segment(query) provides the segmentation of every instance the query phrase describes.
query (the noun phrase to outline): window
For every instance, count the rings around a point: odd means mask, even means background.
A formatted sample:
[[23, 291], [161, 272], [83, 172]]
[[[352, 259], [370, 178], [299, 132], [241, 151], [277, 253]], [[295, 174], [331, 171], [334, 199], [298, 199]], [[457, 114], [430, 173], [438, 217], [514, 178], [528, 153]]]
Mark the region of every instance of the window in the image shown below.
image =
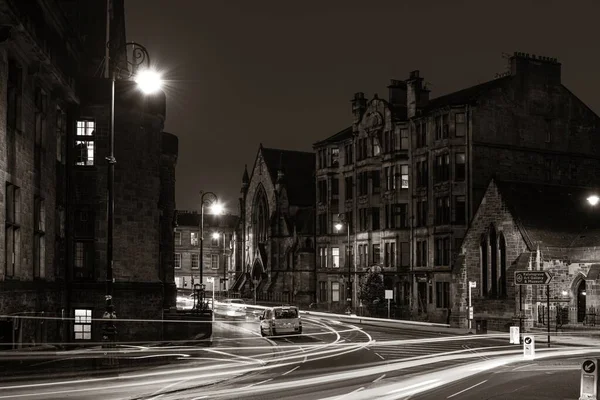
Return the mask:
[[368, 189], [369, 171], [364, 171], [359, 173], [357, 177], [358, 181], [358, 195], [361, 196], [368, 195]]
[[395, 177], [396, 167], [392, 165], [393, 166], [385, 167], [384, 170], [385, 190], [388, 191], [395, 190], [396, 188], [396, 181]]
[[93, 240], [79, 240], [75, 242], [74, 267], [74, 278], [77, 280], [88, 280], [94, 278], [93, 272], [94, 252], [94, 244]]
[[48, 101], [47, 96], [43, 90], [37, 87], [35, 91], [34, 109], [35, 115], [35, 125], [34, 156], [34, 170], [40, 172], [41, 172], [42, 155], [45, 147], [46, 138], [47, 120], [46, 118]]
[[409, 147], [409, 136], [408, 129], [401, 129], [400, 132], [400, 149], [403, 150], [407, 150]]
[[371, 179], [372, 185], [372, 193], [375, 194], [379, 194], [381, 189], [380, 182], [380, 171], [371, 171], [372, 181]]
[[345, 164], [345, 165], [349, 165], [353, 164], [353, 145], [351, 142], [350, 144], [346, 144], [344, 148], [345, 152], [344, 156]]
[[347, 177], [345, 177], [345, 200], [349, 200], [353, 199], [353, 177], [351, 176]]
[[45, 203], [43, 199], [36, 196], [34, 199], [34, 236], [33, 240], [34, 246], [34, 278], [45, 278], [45, 209]]
[[331, 287], [332, 297], [331, 295], [332, 302], [339, 302], [340, 300], [340, 286], [339, 282], [333, 282], [331, 283]]
[[408, 165], [402, 165], [400, 166], [401, 172], [401, 189], [408, 189], [409, 187], [409, 169]]
[[177, 231], [174, 233], [174, 237], [175, 245], [181, 245], [182, 243], [182, 236], [181, 232]]
[[416, 164], [417, 171], [416, 172], [416, 186], [419, 187], [427, 187], [428, 185], [428, 162], [425, 158], [425, 160], [417, 161]]
[[442, 138], [448, 138], [449, 136], [449, 121], [448, 123], [449, 118], [448, 114], [444, 114], [442, 117]]
[[359, 261], [359, 265], [362, 266], [367, 266], [368, 264], [368, 245], [366, 244], [360, 244], [359, 246], [358, 244]]
[[444, 238], [435, 238], [435, 252], [434, 256], [435, 260], [435, 266], [450, 266], [450, 240], [449, 236]]
[[466, 207], [465, 196], [455, 196], [454, 199], [455, 219], [455, 223], [460, 224], [465, 224], [466, 222]]
[[450, 165], [449, 161], [450, 159], [449, 154], [442, 154], [435, 157], [435, 176], [436, 182], [443, 182], [449, 180], [450, 176]]
[[327, 268], [327, 248], [325, 247], [319, 247], [319, 253], [318, 251], [319, 257], [319, 264], [320, 268]]
[[417, 240], [416, 243], [416, 258], [417, 258], [416, 262], [418, 267], [426, 267], [428, 263], [428, 256], [427, 241], [426, 239], [424, 240]]
[[95, 122], [90, 120], [77, 120], [77, 127], [75, 145], [75, 161], [77, 166], [94, 166], [94, 158]]
[[416, 226], [419, 227], [423, 226], [427, 226], [428, 222], [428, 205], [426, 200], [424, 199], [420, 199], [422, 200], [417, 200], [416, 205]]
[[340, 256], [339, 253], [339, 249], [338, 247], [334, 247], [330, 250], [332, 250], [332, 267], [335, 268], [339, 268], [339, 260]]
[[548, 182], [552, 181], [552, 160], [550, 159], [545, 159], [544, 162], [544, 178], [546, 182]]
[[374, 244], [372, 245], [373, 259], [373, 264], [378, 264], [381, 262], [380, 245], [381, 244]]
[[380, 222], [380, 208], [378, 207], [372, 207], [371, 210], [371, 229], [373, 230], [377, 230], [381, 229]]
[[62, 164], [66, 164], [66, 152], [65, 148], [66, 144], [66, 115], [64, 111], [59, 107], [57, 107], [56, 118], [56, 132], [57, 154], [56, 152], [57, 161]]
[[7, 127], [13, 130], [16, 130], [20, 128], [22, 101], [22, 93], [23, 89], [22, 80], [22, 70], [18, 64], [13, 60], [9, 60], [8, 67], [7, 94], [7, 103], [6, 107], [7, 117]]
[[317, 167], [318, 169], [323, 168], [325, 168], [326, 164], [325, 160], [326, 160], [325, 150], [323, 149], [321, 149], [317, 151]]
[[217, 254], [212, 254], [211, 257], [211, 267], [213, 270], [218, 269], [219, 269], [219, 255]]
[[179, 253], [175, 253], [174, 256], [174, 268], [177, 269], [181, 269], [182, 263], [182, 255]]
[[486, 297], [488, 294], [488, 249], [487, 238], [482, 235], [480, 243], [480, 258], [481, 280], [481, 290], [480, 292], [482, 297]]
[[381, 151], [380, 146], [376, 137], [372, 137], [371, 140], [372, 157], [373, 156], [377, 156], [379, 155]]
[[426, 147], [427, 145], [427, 123], [425, 122], [417, 122], [415, 126], [416, 132], [415, 137], [416, 135], [416, 147], [419, 148]]
[[337, 178], [332, 178], [331, 191], [332, 189], [332, 197], [337, 199], [339, 196], [339, 179]]
[[435, 216], [436, 224], [439, 225], [450, 224], [450, 204], [448, 196], [444, 196], [436, 198], [436, 209]]
[[357, 161], [363, 160], [367, 158], [367, 138], [362, 138], [358, 139]]
[[395, 143], [395, 136], [393, 132], [389, 131], [385, 131], [383, 134], [383, 153], [388, 153], [392, 152], [395, 148], [394, 141]]
[[324, 180], [319, 180], [317, 184], [318, 186], [318, 199], [319, 203], [326, 203], [327, 201], [327, 181], [323, 179]]
[[199, 240], [199, 236], [198, 232], [190, 232], [190, 244], [193, 246], [198, 246]]
[[216, 235], [216, 237], [212, 235], [211, 236], [211, 246], [213, 247], [217, 247], [219, 246], [220, 238], [220, 234]]
[[323, 303], [327, 302], [327, 282], [323, 281], [320, 281], [319, 284], [319, 301]]
[[359, 225], [358, 227], [359, 231], [364, 231], [368, 230], [368, 212], [369, 208], [362, 208], [358, 210], [359, 212]]
[[324, 235], [326, 235], [328, 232], [327, 214], [325, 213], [321, 213], [323, 214], [318, 214], [318, 230], [319, 234]]
[[92, 310], [88, 309], [75, 309], [74, 328], [74, 336], [75, 340], [89, 340], [93, 337], [91, 335], [92, 319]]
[[7, 182], [5, 197], [5, 250], [5, 273], [7, 277], [14, 277], [19, 268], [20, 252], [20, 188]]
[[191, 254], [191, 268], [194, 269], [199, 269], [199, 254]]
[[435, 139], [438, 140], [442, 139], [442, 118], [441, 116], [437, 116], [434, 120], [435, 124]]
[[449, 282], [436, 282], [436, 308], [450, 308], [450, 286]]
[[396, 243], [394, 242], [386, 242], [384, 245], [384, 265], [387, 267], [395, 267], [396, 265]]
[[331, 151], [331, 167], [338, 167], [339, 165], [339, 148], [332, 148]]
[[409, 267], [410, 265], [410, 246], [409, 242], [401, 242], [400, 245], [400, 266], [403, 267]]
[[455, 156], [455, 181], [464, 181], [466, 176], [465, 159], [465, 153], [456, 153]]
[[455, 133], [456, 137], [464, 137], [466, 133], [466, 128], [465, 113], [456, 113], [455, 116]]

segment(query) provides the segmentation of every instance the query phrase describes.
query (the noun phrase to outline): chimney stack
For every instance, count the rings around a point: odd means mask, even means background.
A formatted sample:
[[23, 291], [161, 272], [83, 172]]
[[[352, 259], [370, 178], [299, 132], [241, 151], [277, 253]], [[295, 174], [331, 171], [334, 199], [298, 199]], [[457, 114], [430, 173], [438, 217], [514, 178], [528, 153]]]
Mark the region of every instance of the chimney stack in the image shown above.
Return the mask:
[[356, 131], [356, 128], [360, 122], [362, 117], [366, 110], [367, 104], [367, 100], [366, 100], [363, 92], [356, 92], [352, 101], [353, 125], [353, 131]]
[[417, 110], [425, 106], [429, 100], [429, 90], [424, 87], [423, 82], [423, 78], [419, 76], [419, 70], [411, 71], [409, 78], [406, 82], [407, 92], [406, 98], [407, 114], [407, 118], [412, 118], [417, 115]]
[[527, 53], [515, 52], [510, 59], [511, 71], [511, 75], [519, 77], [526, 82], [536, 84], [550, 84], [557, 85], [561, 83], [561, 65], [556, 58], [541, 56], [531, 55]]

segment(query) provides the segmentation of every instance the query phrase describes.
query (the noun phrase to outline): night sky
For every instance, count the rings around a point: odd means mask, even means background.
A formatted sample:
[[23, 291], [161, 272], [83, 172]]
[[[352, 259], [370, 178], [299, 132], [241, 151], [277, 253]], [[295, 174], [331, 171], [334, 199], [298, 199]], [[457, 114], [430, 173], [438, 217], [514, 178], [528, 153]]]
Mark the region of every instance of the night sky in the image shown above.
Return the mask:
[[375, 92], [386, 99], [389, 79], [406, 79], [411, 70], [419, 69], [435, 97], [493, 79], [495, 74], [505, 72], [507, 63], [502, 54], [516, 51], [556, 58], [562, 63], [562, 82], [596, 112], [600, 112], [600, 30], [597, 26], [600, 13], [600, 0], [589, 0], [431, 1], [422, 0], [382, 1], [327, 0], [275, 1], [243, 0], [125, 0], [128, 39], [139, 42], [147, 47], [155, 64], [165, 72], [168, 99], [166, 130], [179, 136], [176, 203], [178, 209], [198, 209], [200, 190], [216, 192], [231, 212], [238, 213], [237, 201], [244, 164], [251, 169], [260, 142], [266, 147], [311, 151], [313, 143], [337, 132], [351, 124], [351, 96], [362, 90], [370, 99]]

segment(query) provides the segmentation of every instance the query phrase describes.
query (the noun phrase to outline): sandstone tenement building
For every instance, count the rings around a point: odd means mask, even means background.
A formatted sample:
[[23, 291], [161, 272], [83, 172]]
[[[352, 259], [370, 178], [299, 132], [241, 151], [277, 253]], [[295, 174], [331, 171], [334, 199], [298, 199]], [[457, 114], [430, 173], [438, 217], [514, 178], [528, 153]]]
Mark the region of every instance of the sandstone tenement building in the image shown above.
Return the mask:
[[[60, 0], [55, 2], [2, 0], [0, 7], [0, 148], [4, 155], [0, 160], [1, 193], [4, 203], [0, 216], [6, 223], [0, 242], [0, 341], [12, 346], [44, 342], [99, 341], [101, 336], [100, 320], [104, 312], [106, 271], [107, 143], [109, 121], [110, 83], [101, 75], [106, 46], [106, 0], [77, 1]], [[115, 149], [117, 162], [115, 170], [114, 302], [118, 318], [162, 319], [164, 309], [175, 305], [175, 287], [172, 266], [173, 252], [174, 172], [177, 155], [177, 137], [163, 131], [165, 116], [165, 97], [163, 93], [144, 99], [128, 80], [116, 84]], [[110, 68], [123, 67], [126, 53], [116, 51], [125, 41], [124, 0], [112, 0], [110, 31]], [[119, 323], [119, 340], [161, 338], [161, 328]], [[53, 318], [28, 319], [29, 316]]]

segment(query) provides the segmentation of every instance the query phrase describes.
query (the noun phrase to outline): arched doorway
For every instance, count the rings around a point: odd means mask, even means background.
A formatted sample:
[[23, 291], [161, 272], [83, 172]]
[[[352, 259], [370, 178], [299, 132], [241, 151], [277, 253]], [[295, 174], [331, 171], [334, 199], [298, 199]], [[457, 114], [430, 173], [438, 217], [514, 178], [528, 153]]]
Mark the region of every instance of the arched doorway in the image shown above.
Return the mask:
[[586, 313], [586, 281], [582, 279], [577, 288], [577, 320], [579, 323], [584, 322]]

